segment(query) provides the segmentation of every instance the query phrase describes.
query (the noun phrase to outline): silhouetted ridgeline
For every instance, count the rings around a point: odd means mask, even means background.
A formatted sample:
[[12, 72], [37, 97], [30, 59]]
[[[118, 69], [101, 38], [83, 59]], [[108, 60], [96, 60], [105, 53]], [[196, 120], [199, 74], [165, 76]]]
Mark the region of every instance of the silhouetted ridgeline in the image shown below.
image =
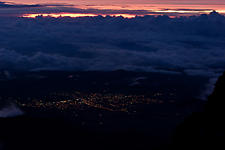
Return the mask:
[[183, 124], [182, 125], [178, 127], [177, 132], [175, 135], [175, 139], [174, 146], [178, 149], [196, 149], [194, 148], [203, 149], [207, 148], [216, 149], [224, 149], [225, 147], [224, 143], [225, 141], [225, 86], [225, 72], [219, 79], [216, 84], [216, 86], [214, 91], [209, 97], [204, 112], [200, 113], [193, 114], [192, 116], [185, 120]]

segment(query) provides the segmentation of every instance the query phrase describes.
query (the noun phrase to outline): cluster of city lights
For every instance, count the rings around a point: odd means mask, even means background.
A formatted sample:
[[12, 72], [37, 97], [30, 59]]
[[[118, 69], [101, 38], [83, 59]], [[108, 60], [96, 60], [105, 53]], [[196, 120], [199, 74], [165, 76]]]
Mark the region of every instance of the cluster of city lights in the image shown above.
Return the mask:
[[[22, 107], [27, 107], [43, 109], [53, 109], [66, 110], [71, 109], [82, 110], [86, 109], [91, 108], [99, 109], [108, 111], [129, 112], [131, 107], [138, 104], [163, 104], [165, 101], [159, 98], [164, 95], [162, 94], [164, 93], [155, 93], [152, 98], [148, 97], [144, 95], [135, 95], [115, 94], [109, 93], [105, 94], [101, 93], [93, 93], [85, 94], [77, 91], [72, 94], [70, 93], [55, 93], [48, 96], [43, 97], [42, 99], [38, 98], [28, 99], [30, 100], [26, 103], [18, 101], [16, 102]], [[175, 101], [171, 100], [168, 102], [172, 103]]]

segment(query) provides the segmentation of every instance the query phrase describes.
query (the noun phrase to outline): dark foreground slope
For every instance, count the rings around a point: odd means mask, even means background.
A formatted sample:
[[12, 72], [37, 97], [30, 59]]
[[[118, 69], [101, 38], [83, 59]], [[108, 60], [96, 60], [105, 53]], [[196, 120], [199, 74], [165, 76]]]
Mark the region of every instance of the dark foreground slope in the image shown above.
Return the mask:
[[177, 128], [177, 133], [176, 131], [175, 138], [174, 147], [177, 149], [197, 149], [195, 148], [202, 149], [208, 148], [213, 149], [224, 149], [225, 147], [225, 92], [225, 74], [223, 74], [219, 79], [216, 84], [215, 90], [214, 91], [209, 97], [204, 112], [200, 113], [196, 113], [192, 115], [192, 116], [185, 120], [183, 124]]
[[[0, 94], [3, 100], [11, 100], [15, 99], [22, 104], [27, 105], [19, 105], [26, 115], [17, 117], [5, 118], [0, 118], [0, 144], [4, 150], [27, 149], [42, 149], [61, 149], [65, 150], [70, 149], [82, 150], [89, 149], [111, 149], [115, 150], [126, 149], [142, 150], [146, 149], [151, 150], [164, 150], [169, 149], [172, 134], [178, 124], [182, 122], [184, 118], [202, 107], [205, 104], [191, 98], [199, 88], [197, 88], [203, 81], [200, 82], [201, 77], [192, 77], [181, 75], [164, 75], [149, 73], [118, 71], [113, 72], [48, 72], [22, 73], [16, 76], [16, 78], [9, 80], [3, 78], [0, 87]], [[40, 98], [42, 98], [50, 93], [62, 92], [69, 94], [75, 91], [97, 93], [114, 95], [118, 93], [126, 96], [128, 94], [138, 95], [143, 94], [147, 96], [157, 95], [154, 99], [164, 100], [164, 103], [158, 103], [132, 105], [132, 113], [109, 111], [83, 104], [82, 107], [76, 107], [63, 111], [53, 108], [44, 107], [44, 109], [30, 105], [30, 101]], [[59, 102], [65, 98], [58, 94], [58, 97], [50, 96], [53, 102], [56, 98]], [[169, 100], [176, 100], [170, 104]], [[109, 108], [107, 104], [103, 103], [105, 107]], [[167, 90], [172, 88], [176, 90]]]
[[[104, 132], [98, 132], [90, 131], [86, 130], [81, 127], [75, 126], [69, 123], [64, 120], [56, 119], [32, 118], [25, 116], [6, 119], [0, 119], [1, 127], [1, 137], [0, 141], [2, 144], [2, 150], [13, 150], [17, 149], [30, 150], [57, 150], [55, 149], [65, 150], [72, 149], [77, 150], [96, 149], [101, 150], [110, 149], [114, 150], [127, 149], [133, 150], [144, 149], [153, 149], [151, 144], [154, 139], [150, 139], [143, 134], [133, 132], [112, 132], [108, 133]], [[162, 147], [161, 149], [166, 149]]]

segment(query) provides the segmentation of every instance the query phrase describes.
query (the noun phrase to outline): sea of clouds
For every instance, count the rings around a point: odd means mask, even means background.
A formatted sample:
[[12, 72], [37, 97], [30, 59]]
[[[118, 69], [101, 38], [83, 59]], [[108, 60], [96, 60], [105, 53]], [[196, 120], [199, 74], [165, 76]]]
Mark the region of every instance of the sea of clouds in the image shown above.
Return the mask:
[[[31, 18], [9, 17], [0, 17], [0, 70], [21, 70], [25, 71], [46, 70], [69, 70], [76, 71], [99, 70], [109, 71], [121, 69], [127, 70], [170, 73], [206, 76], [211, 78], [207, 92], [203, 92], [203, 97], [212, 91], [212, 85], [217, 81], [215, 80], [225, 69], [225, 17], [214, 12], [209, 15], [205, 15], [188, 17], [170, 18], [167, 16], [160, 16], [156, 17], [152, 16], [138, 17], [129, 19], [121, 17], [101, 17], [103, 16], [93, 17], [74, 18], [66, 17], [59, 18], [43, 17]], [[21, 111], [13, 105], [0, 111], [1, 117], [13, 116], [15, 112], [21, 114]], [[7, 110], [14, 110], [12, 112]]]
[[39, 17], [34, 19], [30, 18], [4, 17], [0, 17], [0, 69], [15, 70], [107, 70], [107, 71], [120, 69], [141, 71], [179, 73], [185, 73], [191, 75], [195, 75], [214, 76], [221, 73], [225, 70], [225, 17], [216, 13], [208, 15], [176, 18], [172, 19], [167, 16], [160, 16], [156, 17], [152, 16], [138, 17], [130, 19], [119, 17], [104, 17], [100, 16], [96, 17], [71, 18], [67, 17], [63, 18]]

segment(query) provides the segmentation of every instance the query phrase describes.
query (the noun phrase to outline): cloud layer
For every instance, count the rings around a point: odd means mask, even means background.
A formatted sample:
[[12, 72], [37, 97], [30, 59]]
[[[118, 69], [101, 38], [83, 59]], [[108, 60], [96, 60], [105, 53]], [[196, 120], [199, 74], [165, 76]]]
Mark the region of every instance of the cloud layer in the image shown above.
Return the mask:
[[12, 104], [10, 104], [10, 105], [1, 109], [0, 110], [0, 118], [5, 118], [18, 116], [23, 115], [23, 113], [16, 105]]
[[213, 76], [224, 71], [225, 65], [225, 17], [215, 13], [208, 15], [202, 15], [198, 17], [184, 17], [172, 19], [166, 16], [152, 17], [154, 16], [137, 17], [132, 19], [128, 19], [120, 17], [104, 17], [64, 18], [44, 18], [40, 17], [35, 19], [28, 18], [0, 17], [0, 69], [33, 70], [105, 70], [114, 70], [119, 69], [177, 73], [186, 73], [192, 75], [200, 75]]

